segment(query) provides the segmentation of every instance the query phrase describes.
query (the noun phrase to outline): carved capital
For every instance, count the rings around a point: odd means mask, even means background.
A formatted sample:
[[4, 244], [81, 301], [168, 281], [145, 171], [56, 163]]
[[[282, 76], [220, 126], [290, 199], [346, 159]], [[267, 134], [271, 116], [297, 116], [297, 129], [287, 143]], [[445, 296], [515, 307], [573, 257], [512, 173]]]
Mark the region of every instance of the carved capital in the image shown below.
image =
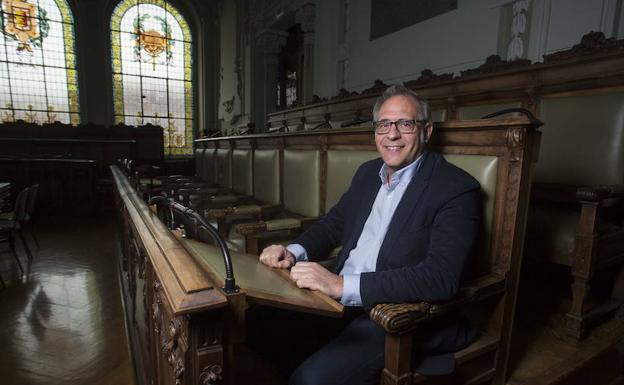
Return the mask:
[[277, 30], [269, 29], [265, 29], [257, 33], [256, 39], [256, 43], [259, 48], [261, 48], [265, 55], [274, 56], [278, 55], [283, 47], [286, 43], [288, 34], [286, 32]]
[[311, 3], [307, 3], [297, 10], [296, 17], [295, 15], [296, 23], [300, 24], [301, 28], [304, 33], [309, 33], [314, 31], [315, 11], [315, 5]]

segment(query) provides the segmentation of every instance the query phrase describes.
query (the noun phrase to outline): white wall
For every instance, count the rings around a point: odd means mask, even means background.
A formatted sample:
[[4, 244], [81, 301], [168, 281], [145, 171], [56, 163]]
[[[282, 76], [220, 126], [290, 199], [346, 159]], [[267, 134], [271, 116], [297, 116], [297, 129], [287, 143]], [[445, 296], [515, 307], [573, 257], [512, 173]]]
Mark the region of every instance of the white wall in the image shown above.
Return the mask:
[[[402, 82], [418, 78], [422, 69], [430, 69], [435, 73], [458, 73], [462, 70], [479, 66], [490, 55], [497, 54], [506, 59], [512, 19], [514, 0], [459, 0], [457, 9], [374, 40], [369, 41], [371, 0], [349, 0], [348, 29], [346, 43], [340, 46], [338, 42], [340, 0], [317, 0], [315, 42], [315, 94], [324, 97], [336, 95], [338, 88], [338, 60], [346, 57], [349, 63], [345, 76], [345, 86], [348, 90], [357, 91], [370, 87], [377, 78], [389, 84]], [[569, 48], [578, 43], [583, 35], [591, 31], [603, 31], [607, 37], [624, 38], [624, 12], [621, 0], [530, 0], [526, 14], [527, 24], [523, 38], [524, 48], [522, 57], [539, 62], [544, 54]]]

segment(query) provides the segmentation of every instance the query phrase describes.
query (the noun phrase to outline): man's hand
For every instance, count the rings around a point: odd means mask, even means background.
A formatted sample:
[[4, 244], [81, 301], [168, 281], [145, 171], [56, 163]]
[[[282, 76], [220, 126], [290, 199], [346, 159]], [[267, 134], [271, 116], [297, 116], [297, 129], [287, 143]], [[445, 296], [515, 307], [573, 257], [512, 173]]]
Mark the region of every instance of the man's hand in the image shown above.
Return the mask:
[[291, 279], [301, 288], [306, 288], [319, 291], [335, 299], [341, 299], [343, 292], [343, 277], [332, 273], [317, 263], [311, 262], [304, 262], [302, 261], [293, 266], [290, 273]]
[[260, 262], [268, 266], [276, 268], [288, 269], [296, 263], [295, 256], [282, 245], [272, 245], [265, 248], [262, 252], [259, 257]]

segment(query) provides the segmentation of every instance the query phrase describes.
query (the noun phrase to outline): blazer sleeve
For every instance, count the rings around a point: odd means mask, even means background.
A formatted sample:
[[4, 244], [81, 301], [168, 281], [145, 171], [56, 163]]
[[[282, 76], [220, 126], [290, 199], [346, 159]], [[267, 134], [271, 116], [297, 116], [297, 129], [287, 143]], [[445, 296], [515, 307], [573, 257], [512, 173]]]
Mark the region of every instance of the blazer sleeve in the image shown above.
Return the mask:
[[364, 308], [370, 308], [379, 303], [400, 303], [424, 301], [429, 302], [447, 301], [454, 297], [460, 285], [463, 267], [476, 242], [481, 220], [481, 198], [478, 183], [476, 187], [457, 193], [438, 207], [429, 229], [429, 245], [425, 258], [414, 256], [414, 260], [421, 262], [397, 268], [361, 274], [360, 290]]

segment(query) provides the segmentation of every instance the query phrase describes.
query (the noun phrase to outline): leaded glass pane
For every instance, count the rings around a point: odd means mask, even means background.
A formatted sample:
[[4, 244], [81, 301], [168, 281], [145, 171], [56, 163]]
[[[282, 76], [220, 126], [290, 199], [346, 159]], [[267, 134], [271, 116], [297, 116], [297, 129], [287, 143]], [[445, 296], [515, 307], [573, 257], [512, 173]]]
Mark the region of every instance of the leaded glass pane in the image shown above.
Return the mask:
[[69, 7], [65, 0], [3, 0], [0, 13], [2, 30], [0, 36], [0, 91], [0, 120], [5, 121], [21, 119], [31, 122], [42, 123], [56, 121], [78, 125], [78, 100], [77, 77], [75, 66], [73, 18]]
[[191, 36], [187, 23], [177, 10], [164, 0], [124, 0], [114, 9], [111, 22], [112, 59], [115, 120], [130, 125], [145, 123], [157, 124], [164, 128], [165, 142], [165, 154], [172, 155], [192, 154], [193, 108], [192, 109], [193, 91], [192, 83]]

